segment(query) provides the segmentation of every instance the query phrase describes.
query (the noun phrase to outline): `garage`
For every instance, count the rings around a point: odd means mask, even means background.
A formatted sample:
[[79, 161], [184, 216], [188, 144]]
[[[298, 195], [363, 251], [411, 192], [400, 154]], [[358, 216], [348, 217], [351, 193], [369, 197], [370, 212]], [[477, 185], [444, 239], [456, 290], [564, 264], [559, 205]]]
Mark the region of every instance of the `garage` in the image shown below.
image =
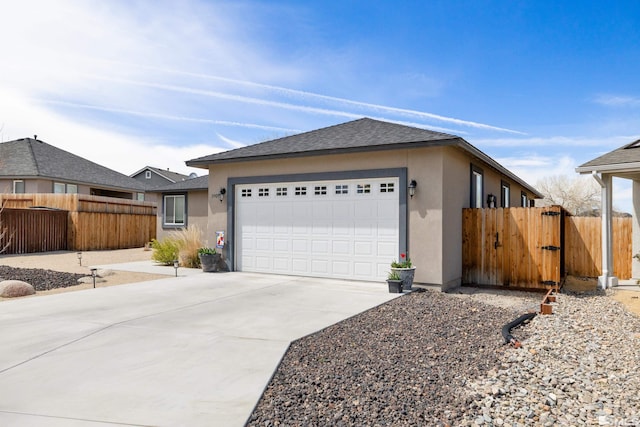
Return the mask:
[[377, 281], [386, 278], [390, 263], [399, 253], [400, 227], [400, 196], [398, 176], [354, 179], [247, 183], [234, 185], [235, 217], [235, 269], [240, 271]]

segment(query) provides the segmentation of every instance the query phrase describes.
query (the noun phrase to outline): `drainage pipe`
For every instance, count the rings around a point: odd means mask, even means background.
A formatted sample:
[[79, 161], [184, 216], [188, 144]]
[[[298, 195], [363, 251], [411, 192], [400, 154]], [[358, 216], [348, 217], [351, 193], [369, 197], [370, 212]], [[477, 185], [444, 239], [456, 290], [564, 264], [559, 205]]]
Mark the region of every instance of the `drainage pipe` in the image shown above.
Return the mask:
[[505, 339], [505, 344], [510, 344], [517, 348], [521, 346], [520, 342], [511, 334], [511, 330], [532, 319], [536, 316], [535, 312], [523, 314], [519, 317], [511, 322], [503, 326], [502, 331], [503, 338]]

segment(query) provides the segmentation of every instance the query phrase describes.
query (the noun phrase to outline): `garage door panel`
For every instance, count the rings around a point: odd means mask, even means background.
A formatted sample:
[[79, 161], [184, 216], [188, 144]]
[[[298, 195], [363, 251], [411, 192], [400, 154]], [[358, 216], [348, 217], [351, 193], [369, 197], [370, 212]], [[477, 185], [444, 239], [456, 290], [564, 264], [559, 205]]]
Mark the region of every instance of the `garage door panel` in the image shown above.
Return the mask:
[[349, 180], [236, 185], [236, 194], [236, 268], [240, 270], [322, 277], [330, 277], [365, 280], [385, 280], [390, 261], [398, 254], [399, 218], [398, 179], [394, 178]]

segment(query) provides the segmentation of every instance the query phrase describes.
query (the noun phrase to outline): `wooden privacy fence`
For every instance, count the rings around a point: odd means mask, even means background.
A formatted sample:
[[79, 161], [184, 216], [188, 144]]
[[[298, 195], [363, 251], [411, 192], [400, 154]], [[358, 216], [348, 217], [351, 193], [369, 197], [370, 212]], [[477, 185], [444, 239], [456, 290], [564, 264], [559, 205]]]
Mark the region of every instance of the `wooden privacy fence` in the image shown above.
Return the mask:
[[141, 247], [152, 239], [156, 237], [156, 221], [157, 209], [155, 203], [115, 198], [77, 194], [2, 194], [0, 200], [6, 208], [17, 208], [44, 207], [67, 210], [67, 249], [76, 251], [93, 250], [118, 249], [137, 247]]
[[0, 240], [0, 249], [8, 245], [3, 253], [10, 254], [19, 254], [63, 250], [67, 250], [67, 228], [68, 212], [62, 210], [40, 209], [12, 209], [4, 208], [0, 213], [0, 220], [2, 227], [6, 232]]
[[[565, 217], [565, 257], [566, 273], [573, 276], [596, 277], [602, 274], [601, 244], [602, 226], [600, 217]], [[613, 274], [620, 279], [630, 279], [632, 275], [632, 217], [613, 217], [612, 222], [612, 232]]]
[[[463, 273], [462, 283], [467, 284], [476, 284], [535, 289], [545, 289], [559, 284], [566, 273], [576, 276], [596, 277], [601, 275], [601, 218], [567, 216], [559, 206], [540, 208], [463, 209]], [[614, 275], [621, 279], [631, 278], [632, 245], [631, 218], [613, 218], [613, 241]]]

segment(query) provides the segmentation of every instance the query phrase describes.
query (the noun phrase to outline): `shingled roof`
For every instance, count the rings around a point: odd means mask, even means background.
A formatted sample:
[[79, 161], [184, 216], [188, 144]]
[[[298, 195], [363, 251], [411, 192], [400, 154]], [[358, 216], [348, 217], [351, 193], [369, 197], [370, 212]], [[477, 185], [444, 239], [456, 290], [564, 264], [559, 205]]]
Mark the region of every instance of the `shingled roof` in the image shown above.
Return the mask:
[[625, 169], [632, 166], [640, 170], [640, 140], [637, 140], [596, 158], [579, 166], [576, 171], [582, 173], [603, 170], [612, 170]]
[[191, 178], [190, 176], [175, 172], [165, 169], [149, 166], [145, 166], [145, 167], [130, 175], [130, 177], [134, 177], [144, 171], [149, 170], [153, 172], [167, 180], [173, 183], [186, 180]]
[[183, 181], [178, 182], [157, 187], [147, 191], [154, 192], [171, 192], [178, 191], [201, 190], [208, 190], [208, 182], [209, 176], [207, 175], [194, 178], [189, 178]]
[[537, 190], [512, 173], [487, 155], [458, 136], [409, 126], [366, 118], [264, 142], [240, 148], [193, 159], [186, 162], [188, 166], [207, 168], [211, 165], [224, 163], [333, 154], [340, 154], [354, 152], [362, 152], [430, 146], [457, 146], [520, 184], [538, 197], [543, 197]]
[[132, 191], [143, 191], [144, 187], [140, 182], [125, 175], [68, 152], [36, 139], [28, 138], [0, 143], [0, 177], [13, 178], [43, 178], [75, 183], [96, 185], [105, 188], [111, 188]]

